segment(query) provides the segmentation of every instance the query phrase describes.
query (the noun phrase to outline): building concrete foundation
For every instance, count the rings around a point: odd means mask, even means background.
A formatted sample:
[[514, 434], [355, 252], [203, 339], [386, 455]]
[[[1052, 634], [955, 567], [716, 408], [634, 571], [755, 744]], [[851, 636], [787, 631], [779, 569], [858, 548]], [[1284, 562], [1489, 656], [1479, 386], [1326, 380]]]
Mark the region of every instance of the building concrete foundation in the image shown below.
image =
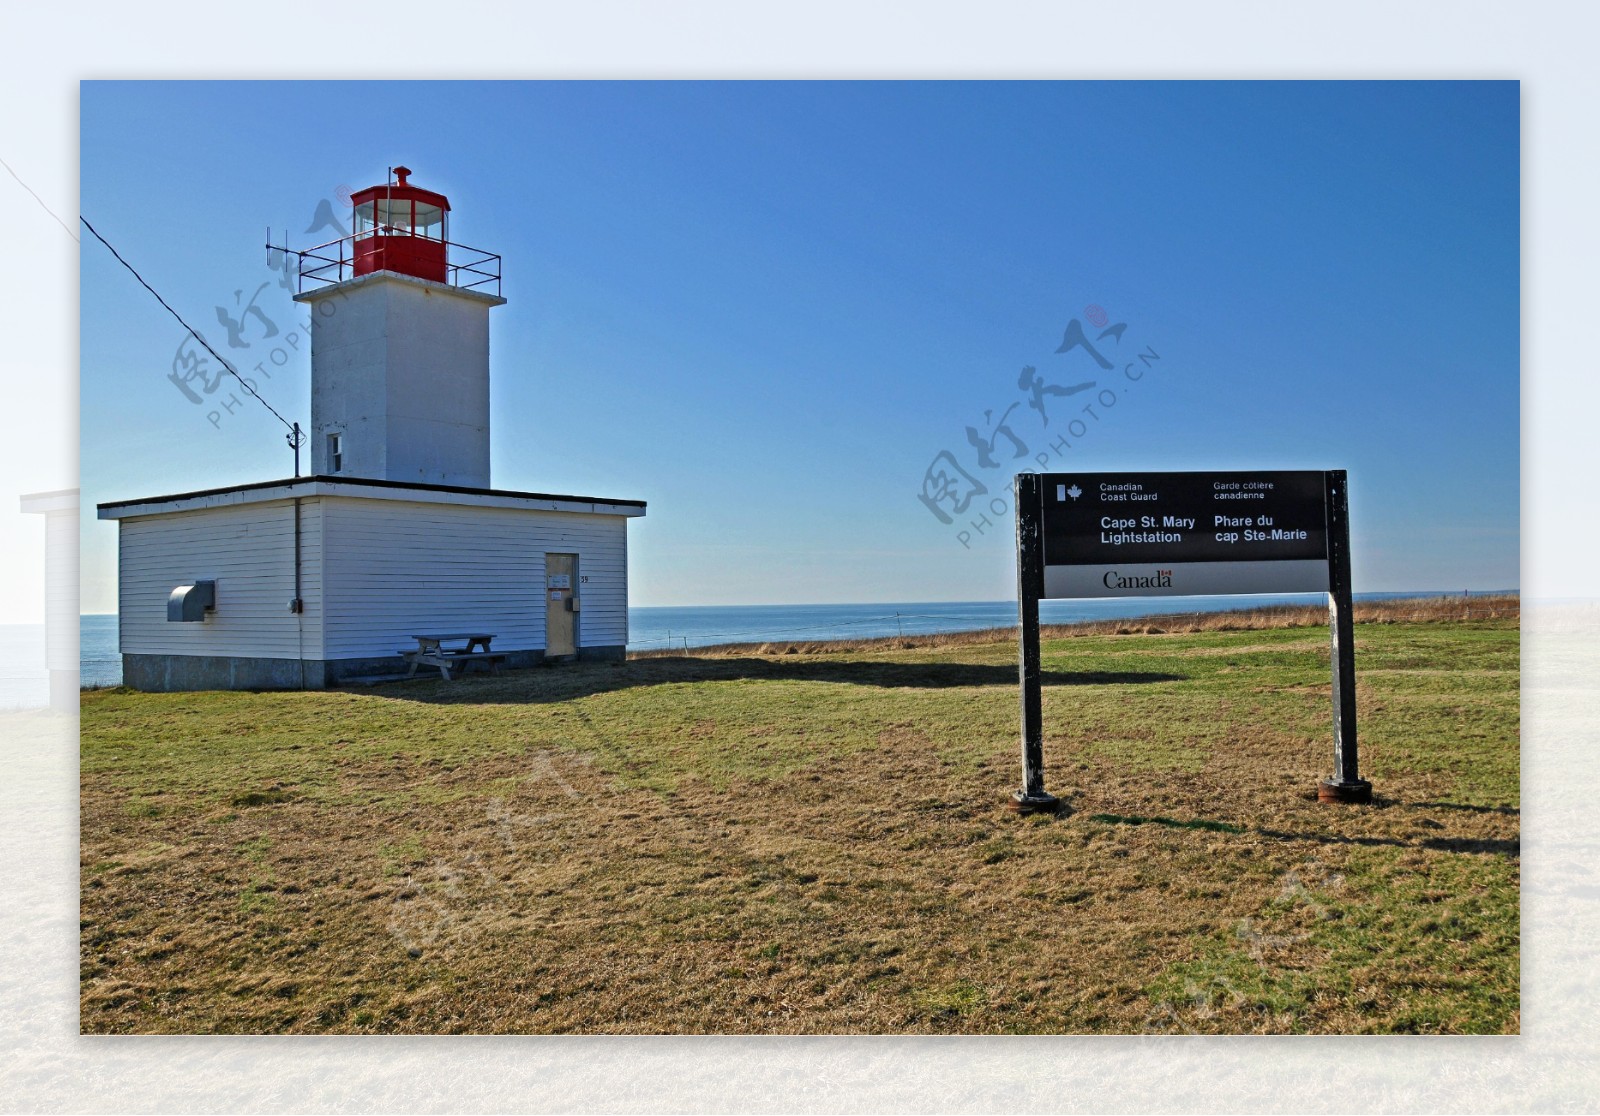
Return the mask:
[[[145, 692], [179, 692], [209, 690], [314, 690], [334, 687], [379, 675], [400, 674], [410, 671], [410, 662], [399, 656], [325, 660], [307, 660], [253, 657], [123, 654], [123, 685]], [[582, 647], [576, 657], [581, 661], [624, 662], [624, 646]], [[506, 651], [505, 669], [527, 669], [544, 663], [543, 650]], [[437, 668], [423, 666], [417, 673], [417, 678], [438, 678]], [[478, 671], [471, 671], [466, 677], [475, 677]]]

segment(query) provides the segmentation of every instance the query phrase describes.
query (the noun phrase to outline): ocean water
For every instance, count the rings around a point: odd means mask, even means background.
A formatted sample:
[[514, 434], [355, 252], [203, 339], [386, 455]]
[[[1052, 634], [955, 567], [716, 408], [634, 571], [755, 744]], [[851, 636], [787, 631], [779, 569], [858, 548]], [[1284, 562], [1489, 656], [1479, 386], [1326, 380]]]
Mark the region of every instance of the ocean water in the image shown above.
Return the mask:
[[[899, 635], [921, 635], [1014, 626], [1018, 615], [1015, 601], [912, 603], [876, 604], [634, 607], [630, 609], [630, 650], [683, 649], [753, 641], [852, 639]], [[1040, 612], [1044, 623], [1214, 612], [1276, 604], [1317, 604], [1326, 600], [1324, 593], [1285, 595], [1180, 597], [1041, 601]], [[0, 685], [0, 707], [47, 704], [43, 626], [0, 626], [0, 665]], [[119, 685], [122, 667], [117, 650], [117, 618], [113, 615], [81, 616], [80, 654], [83, 685]], [[1438, 591], [1356, 594], [1357, 601], [1455, 594]]]
[[121, 684], [121, 663], [118, 647], [117, 615], [84, 615], [80, 617], [80, 685], [110, 686]]

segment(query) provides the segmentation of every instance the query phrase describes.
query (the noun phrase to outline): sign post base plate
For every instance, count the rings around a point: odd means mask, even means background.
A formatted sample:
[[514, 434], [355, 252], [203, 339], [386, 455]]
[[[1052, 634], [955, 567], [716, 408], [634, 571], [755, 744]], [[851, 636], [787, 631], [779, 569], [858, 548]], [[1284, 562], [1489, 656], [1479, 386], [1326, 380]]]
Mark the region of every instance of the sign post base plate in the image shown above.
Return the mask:
[[1061, 808], [1061, 801], [1058, 797], [1048, 794], [1030, 795], [1019, 791], [1014, 793], [1007, 805], [1011, 811], [1021, 814], [1046, 813], [1057, 813]]
[[1356, 803], [1361, 804], [1370, 803], [1372, 799], [1372, 784], [1365, 780], [1358, 779], [1350, 782], [1336, 782], [1332, 780], [1325, 780], [1320, 783], [1318, 789], [1318, 801], [1326, 803]]

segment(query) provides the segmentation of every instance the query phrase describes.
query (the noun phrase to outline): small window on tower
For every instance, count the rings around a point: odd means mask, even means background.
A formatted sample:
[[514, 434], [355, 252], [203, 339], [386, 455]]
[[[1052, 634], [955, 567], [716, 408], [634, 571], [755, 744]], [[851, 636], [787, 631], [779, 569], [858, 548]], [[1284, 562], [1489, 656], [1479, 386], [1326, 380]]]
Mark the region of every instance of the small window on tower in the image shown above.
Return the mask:
[[329, 469], [331, 473], [338, 473], [342, 471], [342, 435], [337, 433], [328, 434], [328, 447]]

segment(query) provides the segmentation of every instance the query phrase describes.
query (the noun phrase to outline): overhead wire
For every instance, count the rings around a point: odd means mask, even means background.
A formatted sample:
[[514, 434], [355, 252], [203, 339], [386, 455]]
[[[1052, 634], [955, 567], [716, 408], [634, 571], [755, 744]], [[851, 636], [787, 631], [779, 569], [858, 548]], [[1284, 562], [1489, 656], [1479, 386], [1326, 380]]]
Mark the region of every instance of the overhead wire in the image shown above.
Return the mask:
[[[79, 220], [112, 254], [203, 347], [252, 395], [289, 429], [291, 446], [298, 449], [302, 435], [297, 425], [286, 419], [218, 353], [204, 340], [120, 254], [93, 226], [87, 219], [80, 215]], [[0, 159], [0, 165], [36, 202], [75, 241], [81, 242], [71, 229], [16, 172], [4, 159]]]
[[[194, 329], [184, 319], [96, 229], [88, 220], [80, 215], [80, 220], [93, 236], [103, 244], [111, 253], [187, 332], [193, 337], [253, 396], [291, 431], [291, 440], [300, 436], [298, 425], [289, 421], [275, 408], [244, 378]], [[290, 445], [299, 446], [292, 440]]]
[[4, 159], [0, 159], [0, 164], [23, 189], [30, 194], [43, 210], [62, 227], [75, 242], [81, 242], [79, 238], [73, 231], [16, 172]]

